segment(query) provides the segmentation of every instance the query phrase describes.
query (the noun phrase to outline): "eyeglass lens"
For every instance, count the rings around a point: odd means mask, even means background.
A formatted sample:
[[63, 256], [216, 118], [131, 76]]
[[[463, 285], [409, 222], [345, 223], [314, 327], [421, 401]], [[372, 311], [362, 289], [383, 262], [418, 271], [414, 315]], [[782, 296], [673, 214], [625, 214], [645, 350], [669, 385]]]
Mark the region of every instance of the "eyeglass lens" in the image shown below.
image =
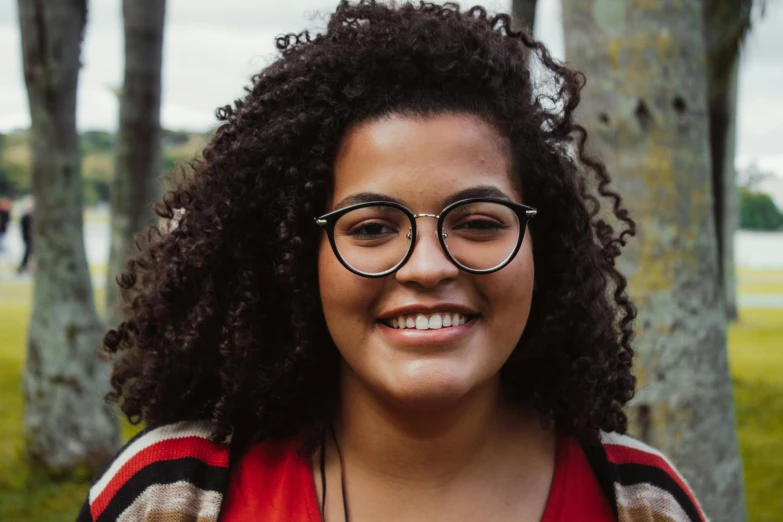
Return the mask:
[[[343, 261], [359, 272], [371, 275], [383, 273], [397, 266], [406, 256], [412, 245], [410, 217], [401, 210], [394, 207], [379, 205], [365, 207], [353, 210], [340, 217], [335, 224], [334, 231], [335, 247]], [[444, 242], [449, 253], [459, 264], [474, 270], [489, 270], [503, 264], [515, 250], [521, 233], [521, 226], [516, 212], [507, 206], [492, 202], [471, 202], [451, 209], [445, 217], [443, 226]]]

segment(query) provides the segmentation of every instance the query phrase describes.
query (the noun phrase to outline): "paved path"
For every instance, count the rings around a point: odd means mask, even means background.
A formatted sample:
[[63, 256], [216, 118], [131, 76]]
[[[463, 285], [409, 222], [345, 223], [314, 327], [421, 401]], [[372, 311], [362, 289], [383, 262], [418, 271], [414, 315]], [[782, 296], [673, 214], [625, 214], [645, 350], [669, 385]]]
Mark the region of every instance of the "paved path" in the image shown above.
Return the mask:
[[783, 294], [740, 294], [738, 297], [738, 304], [740, 308], [764, 308], [783, 309]]

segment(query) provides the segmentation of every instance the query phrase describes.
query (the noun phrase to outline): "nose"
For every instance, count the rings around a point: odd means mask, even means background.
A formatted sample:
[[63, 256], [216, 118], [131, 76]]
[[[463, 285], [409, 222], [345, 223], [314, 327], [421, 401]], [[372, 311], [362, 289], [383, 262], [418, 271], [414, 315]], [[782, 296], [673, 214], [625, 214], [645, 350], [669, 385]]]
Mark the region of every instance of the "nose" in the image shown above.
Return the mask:
[[426, 288], [433, 288], [443, 281], [455, 278], [459, 273], [459, 268], [450, 261], [443, 250], [437, 236], [437, 224], [433, 221], [428, 219], [420, 221], [417, 225], [417, 231], [413, 251], [410, 258], [395, 274], [396, 279], [402, 283], [416, 283]]

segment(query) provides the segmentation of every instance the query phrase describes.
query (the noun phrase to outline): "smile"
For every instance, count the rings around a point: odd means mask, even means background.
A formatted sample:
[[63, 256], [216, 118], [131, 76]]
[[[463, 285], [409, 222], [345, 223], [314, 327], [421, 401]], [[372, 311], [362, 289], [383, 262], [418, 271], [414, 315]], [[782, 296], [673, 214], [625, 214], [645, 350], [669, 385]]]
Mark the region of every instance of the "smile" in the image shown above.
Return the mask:
[[454, 312], [455, 313], [437, 313], [425, 314], [421, 313], [400, 315], [400, 316], [381, 320], [382, 323], [392, 328], [399, 329], [434, 330], [459, 326], [471, 321], [476, 316], [471, 316]]

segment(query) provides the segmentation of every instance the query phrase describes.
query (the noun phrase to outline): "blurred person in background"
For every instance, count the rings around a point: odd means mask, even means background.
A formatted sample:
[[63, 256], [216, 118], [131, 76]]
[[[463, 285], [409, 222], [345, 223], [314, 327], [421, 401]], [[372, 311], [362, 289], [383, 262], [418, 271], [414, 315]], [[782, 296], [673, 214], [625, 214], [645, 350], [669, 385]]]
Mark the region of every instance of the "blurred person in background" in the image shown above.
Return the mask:
[[[624, 407], [634, 393], [632, 336], [635, 311], [615, 262], [635, 226], [601, 163], [584, 152], [584, 130], [573, 121], [584, 76], [551, 58], [547, 49], [503, 15], [491, 16], [479, 7], [464, 11], [452, 4], [391, 7], [368, 0], [354, 4], [340, 2], [323, 35], [291, 34], [278, 38], [279, 60], [255, 76], [245, 98], [218, 110], [221, 123], [190, 178], [166, 195], [157, 212], [174, 223], [132, 257], [118, 280], [127, 298], [125, 320], [107, 333], [103, 343], [114, 359], [111, 396], [131, 422], [147, 424], [92, 486], [78, 520], [367, 521], [491, 520], [496, 521], [704, 521], [703, 511], [682, 477], [660, 453], [626, 434]], [[531, 72], [534, 61], [550, 73], [559, 87], [552, 104], [540, 101]], [[616, 229], [599, 218], [601, 202], [608, 203]]]
[[24, 253], [20, 264], [17, 270], [17, 274], [22, 274], [28, 271], [30, 261], [33, 251], [33, 223], [35, 206], [35, 202], [33, 196], [26, 196], [23, 202], [23, 213], [20, 220], [20, 228], [24, 245]]
[[5, 253], [5, 240], [11, 216], [11, 206], [9, 198], [3, 196], [0, 200], [0, 254]]

